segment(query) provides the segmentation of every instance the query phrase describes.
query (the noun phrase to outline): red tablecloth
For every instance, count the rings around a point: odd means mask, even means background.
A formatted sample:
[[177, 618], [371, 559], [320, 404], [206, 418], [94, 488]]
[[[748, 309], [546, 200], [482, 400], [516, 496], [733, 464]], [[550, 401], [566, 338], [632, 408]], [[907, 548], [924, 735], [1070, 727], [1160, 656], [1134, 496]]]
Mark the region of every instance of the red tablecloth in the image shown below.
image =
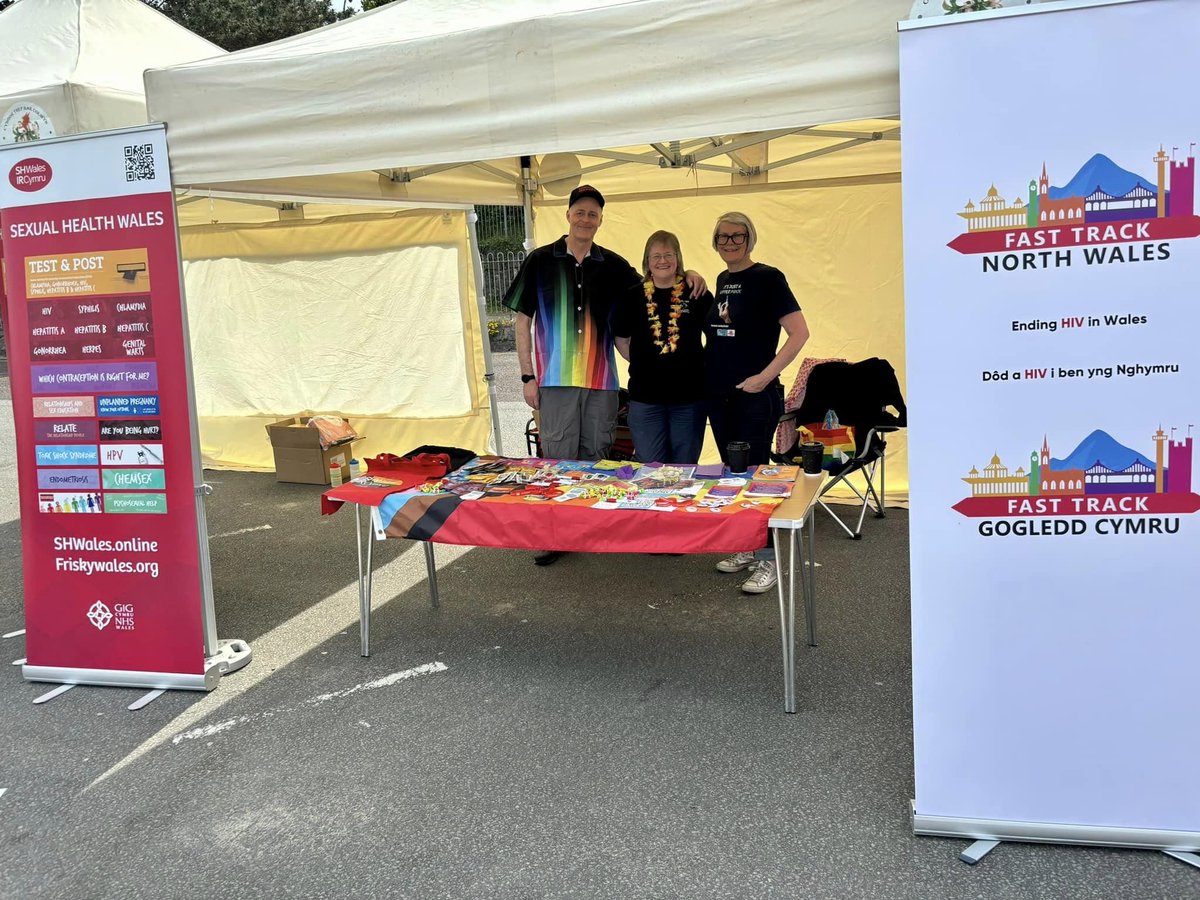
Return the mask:
[[[388, 536], [452, 544], [515, 549], [608, 552], [729, 553], [763, 548], [768, 542], [768, 520], [778, 501], [742, 496], [727, 498], [724, 506], [705, 505], [707, 492], [716, 481], [709, 481], [701, 497], [661, 501], [655, 509], [596, 508], [597, 498], [557, 499], [569, 486], [512, 485], [506, 493], [465, 500], [456, 493], [406, 489], [389, 493], [377, 504]], [[449, 484], [459, 492], [501, 492], [506, 486]], [[326, 493], [330, 499], [364, 503], [342, 487]], [[448, 484], [434, 478], [431, 486]], [[529, 460], [530, 466], [547, 462]]]

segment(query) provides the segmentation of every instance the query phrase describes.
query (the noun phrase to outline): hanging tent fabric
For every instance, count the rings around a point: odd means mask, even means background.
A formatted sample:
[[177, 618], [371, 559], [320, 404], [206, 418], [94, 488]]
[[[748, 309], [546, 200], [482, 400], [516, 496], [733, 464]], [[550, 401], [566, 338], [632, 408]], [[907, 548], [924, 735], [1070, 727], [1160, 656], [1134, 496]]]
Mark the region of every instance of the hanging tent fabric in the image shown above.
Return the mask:
[[[739, 207], [754, 215], [761, 237], [756, 257], [786, 271], [813, 327], [806, 357], [886, 355], [904, 376], [899, 243], [899, 125], [896, 21], [907, 16], [912, 0], [849, 4], [836, 0], [734, 2], [655, 0], [526, 0], [504, 3], [401, 0], [329, 27], [220, 58], [146, 72], [150, 118], [167, 122], [176, 182], [199, 197], [208, 192], [332, 202], [345, 198], [386, 201], [526, 204], [539, 243], [562, 233], [566, 194], [582, 180], [601, 187], [609, 201], [600, 241], [637, 263], [646, 234], [664, 226], [680, 233], [688, 263], [712, 280], [720, 266], [707, 241], [717, 213]], [[906, 490], [903, 438], [889, 456], [888, 489]]]
[[223, 54], [224, 50], [187, 30], [138, 0], [20, 0], [0, 14], [0, 125], [0, 143], [12, 142], [19, 115], [9, 119], [9, 112], [20, 106], [20, 116], [28, 115], [40, 138], [146, 124], [143, 72], [147, 68], [177, 64]]

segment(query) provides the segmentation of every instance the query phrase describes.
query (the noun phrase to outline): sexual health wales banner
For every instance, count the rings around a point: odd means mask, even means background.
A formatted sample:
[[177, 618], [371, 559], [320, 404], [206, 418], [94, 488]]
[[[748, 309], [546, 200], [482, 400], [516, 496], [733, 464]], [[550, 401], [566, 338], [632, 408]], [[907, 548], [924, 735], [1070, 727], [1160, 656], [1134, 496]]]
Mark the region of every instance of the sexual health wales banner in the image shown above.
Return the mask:
[[1196, 183], [1200, 114], [1195, 73], [1200, 24], [1194, 0], [1101, 1], [1093, 6], [1070, 3], [904, 24], [901, 36], [906, 321], [909, 365], [915, 800], [914, 828], [919, 832], [1184, 849], [1200, 848], [1200, 780], [1193, 776], [1200, 739], [1200, 495], [1195, 446], [1200, 418], [1200, 205]]
[[19, 145], [0, 150], [0, 224], [7, 285], [6, 315], [20, 498], [26, 617], [26, 677], [33, 680], [210, 689], [220, 673], [205, 671], [204, 601], [196, 491], [199, 475], [190, 395], [174, 209], [163, 130], [160, 126]]

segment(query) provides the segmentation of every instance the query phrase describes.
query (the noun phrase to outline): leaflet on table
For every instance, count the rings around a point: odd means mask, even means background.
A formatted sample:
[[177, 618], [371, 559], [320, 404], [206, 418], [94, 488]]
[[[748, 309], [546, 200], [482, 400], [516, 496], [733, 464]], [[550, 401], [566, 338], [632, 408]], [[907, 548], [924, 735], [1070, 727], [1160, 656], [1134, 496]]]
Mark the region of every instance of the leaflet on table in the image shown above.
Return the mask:
[[775, 467], [761, 484], [740, 476], [711, 480], [693, 478], [696, 467], [651, 465], [636, 467], [615, 461], [560, 461], [525, 458], [478, 457], [440, 480], [431, 480], [418, 489], [427, 494], [450, 493], [469, 501], [504, 499], [535, 502], [582, 503], [601, 509], [669, 511], [682, 508], [693, 512], [700, 509], [719, 510], [731, 505], [772, 504], [789, 495], [791, 484], [781, 480], [795, 467]]

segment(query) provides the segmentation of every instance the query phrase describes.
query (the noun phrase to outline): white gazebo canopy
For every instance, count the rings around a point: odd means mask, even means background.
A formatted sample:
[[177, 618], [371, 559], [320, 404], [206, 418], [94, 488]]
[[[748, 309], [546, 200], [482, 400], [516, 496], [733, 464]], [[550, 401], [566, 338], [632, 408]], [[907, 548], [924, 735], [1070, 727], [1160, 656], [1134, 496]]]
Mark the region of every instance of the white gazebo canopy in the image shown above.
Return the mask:
[[[0, 14], [0, 119], [16, 104], [34, 105], [51, 120], [53, 133], [61, 135], [138, 125], [147, 122], [142, 72], [148, 68], [172, 65], [224, 54], [222, 49], [182, 27], [138, 0], [20, 0]], [[0, 144], [14, 140], [11, 134], [0, 133]]]

